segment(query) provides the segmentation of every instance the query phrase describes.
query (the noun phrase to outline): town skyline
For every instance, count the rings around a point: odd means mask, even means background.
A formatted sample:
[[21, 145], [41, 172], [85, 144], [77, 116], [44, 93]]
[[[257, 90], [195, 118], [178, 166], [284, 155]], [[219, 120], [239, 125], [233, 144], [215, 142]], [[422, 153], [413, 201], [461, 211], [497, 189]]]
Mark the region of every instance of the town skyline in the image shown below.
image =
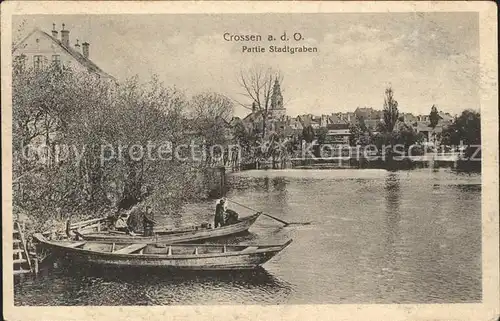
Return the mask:
[[[304, 114], [320, 115], [341, 112], [352, 112], [358, 107], [370, 107], [376, 110], [383, 109], [384, 89], [392, 85], [401, 112], [417, 115], [428, 114], [433, 104], [440, 110], [455, 115], [466, 109], [479, 109], [478, 63], [479, 47], [477, 14], [460, 13], [463, 19], [449, 19], [445, 13], [421, 14], [400, 13], [385, 19], [383, 14], [319, 14], [302, 15], [299, 24], [292, 14], [269, 14], [259, 17], [259, 21], [252, 20], [250, 15], [213, 15], [209, 16], [177, 15], [165, 19], [165, 15], [150, 16], [146, 19], [136, 16], [70, 16], [66, 15], [16, 16], [13, 20], [14, 33], [13, 41], [19, 41], [35, 27], [49, 33], [54, 22], [59, 31], [63, 22], [70, 31], [70, 43], [86, 41], [90, 43], [90, 59], [107, 72], [122, 81], [137, 74], [142, 81], [147, 81], [151, 74], [157, 74], [162, 81], [183, 91], [189, 96], [202, 92], [213, 91], [241, 101], [238, 73], [255, 65], [269, 66], [280, 71], [284, 77], [283, 85], [286, 114], [292, 117]], [[225, 31], [244, 34], [279, 35], [284, 30], [301, 31], [307, 44], [319, 48], [319, 53], [271, 54], [240, 53], [241, 43], [223, 40]], [[235, 116], [245, 117], [251, 110], [235, 106]], [[210, 32], [196, 25], [214, 25]], [[318, 29], [318, 20], [326, 22], [322, 29]], [[237, 30], [236, 25], [247, 25], [246, 30]], [[264, 23], [272, 21], [280, 23]]]

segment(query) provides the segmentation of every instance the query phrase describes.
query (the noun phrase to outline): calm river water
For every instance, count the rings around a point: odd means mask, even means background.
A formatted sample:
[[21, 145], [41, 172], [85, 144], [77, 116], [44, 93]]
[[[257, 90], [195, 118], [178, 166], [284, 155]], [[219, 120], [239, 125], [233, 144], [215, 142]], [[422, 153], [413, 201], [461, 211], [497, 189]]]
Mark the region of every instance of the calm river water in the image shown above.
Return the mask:
[[[481, 175], [458, 174], [445, 169], [437, 171], [421, 170], [390, 172], [383, 170], [304, 170], [248, 171], [231, 176], [229, 180], [232, 187], [227, 198], [289, 221], [312, 221], [312, 225], [283, 227], [280, 223], [262, 216], [247, 234], [218, 242], [282, 242], [292, 237], [294, 242], [283, 252], [264, 265], [262, 269], [249, 273], [197, 273], [186, 275], [170, 275], [166, 273], [147, 274], [143, 271], [87, 270], [64, 266], [34, 278], [27, 278], [15, 286], [15, 304], [20, 305], [126, 305], [221, 304], [384, 303], [417, 303], [476, 302], [481, 300]], [[211, 202], [186, 206], [184, 220], [200, 221], [200, 215], [192, 212], [203, 212], [204, 220], [211, 220], [215, 202]], [[241, 216], [250, 215], [250, 211], [231, 205]], [[165, 222], [178, 221], [181, 217], [166, 217]]]

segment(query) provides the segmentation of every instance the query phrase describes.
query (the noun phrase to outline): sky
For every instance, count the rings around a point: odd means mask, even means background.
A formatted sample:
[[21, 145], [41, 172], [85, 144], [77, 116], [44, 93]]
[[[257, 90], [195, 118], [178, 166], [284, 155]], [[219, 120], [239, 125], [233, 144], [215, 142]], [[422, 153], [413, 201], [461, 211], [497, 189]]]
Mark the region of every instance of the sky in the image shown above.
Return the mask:
[[[382, 109], [385, 87], [392, 86], [400, 111], [418, 114], [428, 114], [433, 103], [441, 110], [455, 115], [468, 108], [479, 109], [479, 18], [477, 13], [455, 12], [451, 13], [354, 13], [280, 14], [216, 14], [56, 15], [13, 16], [13, 38], [19, 40], [36, 27], [50, 33], [53, 22], [60, 31], [62, 22], [70, 32], [70, 42], [90, 42], [90, 58], [105, 71], [121, 81], [136, 75], [145, 82], [155, 73], [166, 84], [183, 90], [187, 96], [209, 91], [218, 92], [244, 103], [238, 79], [240, 72], [259, 66], [279, 70], [283, 78], [283, 94], [288, 116], [309, 113], [317, 115], [338, 112], [354, 111], [358, 106]], [[242, 53], [242, 45], [260, 45], [266, 48], [272, 45], [317, 47], [317, 53]], [[260, 43], [250, 43], [225, 41], [223, 36], [226, 32], [232, 34], [258, 34], [264, 38]], [[278, 38], [284, 32], [290, 35], [298, 31], [304, 39], [298, 42], [292, 41], [271, 43], [267, 41], [268, 34]], [[244, 116], [249, 111], [236, 106], [235, 115]]]

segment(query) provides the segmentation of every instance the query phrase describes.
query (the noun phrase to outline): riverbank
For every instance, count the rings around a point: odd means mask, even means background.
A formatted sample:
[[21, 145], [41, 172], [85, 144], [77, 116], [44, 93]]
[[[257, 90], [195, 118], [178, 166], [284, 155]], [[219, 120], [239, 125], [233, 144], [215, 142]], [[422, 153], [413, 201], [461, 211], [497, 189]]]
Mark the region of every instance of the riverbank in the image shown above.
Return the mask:
[[363, 159], [345, 159], [337, 158], [323, 159], [319, 158], [311, 159], [295, 159], [286, 163], [286, 166], [275, 166], [270, 162], [262, 162], [259, 164], [251, 163], [240, 166], [240, 170], [258, 170], [281, 169], [362, 169], [369, 168], [376, 169], [399, 170], [406, 170], [422, 168], [450, 168], [459, 171], [481, 173], [481, 161], [465, 161], [457, 159], [436, 159], [430, 158], [414, 159], [407, 158], [399, 160], [385, 160], [377, 159], [373, 160]]

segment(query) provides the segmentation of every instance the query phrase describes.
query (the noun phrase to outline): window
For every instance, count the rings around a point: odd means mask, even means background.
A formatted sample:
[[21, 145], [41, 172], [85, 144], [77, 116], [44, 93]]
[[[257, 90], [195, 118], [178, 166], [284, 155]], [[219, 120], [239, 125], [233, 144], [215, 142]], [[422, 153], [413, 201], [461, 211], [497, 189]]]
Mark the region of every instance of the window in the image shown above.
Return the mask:
[[35, 55], [34, 58], [34, 67], [35, 71], [42, 69], [43, 65], [43, 56], [39, 55]]
[[19, 70], [23, 70], [25, 68], [26, 62], [26, 56], [23, 54], [20, 55], [15, 57], [14, 64], [14, 68], [17, 68]]
[[52, 55], [52, 64], [58, 67], [62, 66], [61, 65], [61, 62], [60, 55]]

